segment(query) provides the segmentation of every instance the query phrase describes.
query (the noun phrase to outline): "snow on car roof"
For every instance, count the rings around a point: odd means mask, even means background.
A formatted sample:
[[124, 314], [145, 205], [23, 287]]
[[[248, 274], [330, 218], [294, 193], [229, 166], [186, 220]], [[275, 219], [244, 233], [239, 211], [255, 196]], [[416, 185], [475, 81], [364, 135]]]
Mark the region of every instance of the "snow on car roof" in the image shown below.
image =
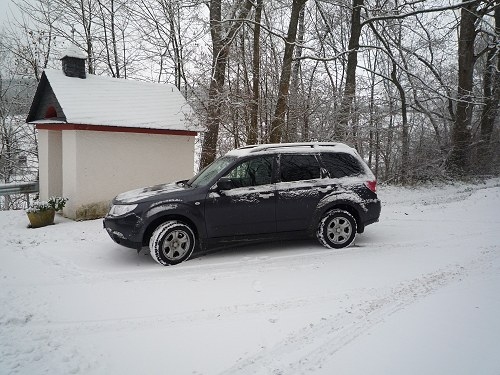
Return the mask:
[[290, 153], [314, 152], [327, 151], [340, 151], [358, 156], [357, 152], [351, 147], [345, 144], [336, 142], [305, 142], [301, 143], [291, 143], [271, 144], [251, 145], [238, 148], [227, 153], [227, 155], [240, 157], [255, 153], [277, 152], [275, 151]]
[[85, 79], [67, 77], [62, 71], [48, 69], [44, 72], [61, 106], [68, 123], [92, 125], [100, 125], [157, 129], [198, 131], [203, 130], [198, 126], [193, 126], [185, 117], [193, 117], [194, 112], [178, 89], [174, 85], [144, 82], [87, 74]]

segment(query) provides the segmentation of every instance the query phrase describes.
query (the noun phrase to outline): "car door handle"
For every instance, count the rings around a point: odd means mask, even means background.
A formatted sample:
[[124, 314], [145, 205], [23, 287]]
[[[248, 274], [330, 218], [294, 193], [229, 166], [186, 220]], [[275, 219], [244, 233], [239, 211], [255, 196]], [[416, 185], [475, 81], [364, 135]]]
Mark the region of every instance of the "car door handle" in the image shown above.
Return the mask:
[[326, 193], [332, 190], [333, 189], [332, 186], [325, 186], [327, 187], [322, 187], [318, 188], [318, 191], [322, 193]]
[[274, 193], [260, 193], [259, 196], [260, 198], [267, 199], [274, 196]]

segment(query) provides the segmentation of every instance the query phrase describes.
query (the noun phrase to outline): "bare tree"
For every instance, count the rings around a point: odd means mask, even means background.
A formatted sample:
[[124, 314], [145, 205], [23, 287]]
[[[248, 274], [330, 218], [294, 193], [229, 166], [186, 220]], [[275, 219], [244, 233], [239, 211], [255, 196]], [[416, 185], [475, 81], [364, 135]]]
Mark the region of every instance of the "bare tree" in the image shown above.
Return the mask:
[[479, 30], [477, 26], [482, 17], [494, 9], [494, 1], [471, 1], [463, 0], [463, 5], [461, 9], [458, 48], [458, 86], [457, 95], [456, 116], [452, 134], [452, 148], [447, 166], [449, 171], [458, 175], [463, 175], [470, 171], [470, 159], [472, 136], [471, 131], [471, 127], [474, 103], [474, 97], [473, 93], [474, 85], [474, 66], [478, 56], [475, 54], [476, 40]]
[[[185, 65], [191, 62], [194, 55], [202, 62], [204, 58], [204, 50], [199, 48], [199, 41], [203, 39], [205, 31], [198, 15], [201, 6], [198, 1], [162, 0], [140, 0], [136, 5], [132, 7], [133, 23], [140, 38], [139, 49], [145, 63], [152, 61], [156, 62], [155, 75], [155, 81], [162, 82], [170, 82], [180, 89], [191, 86], [186, 75]], [[193, 79], [194, 73], [193, 71], [190, 78]]]
[[286, 109], [289, 92], [290, 81], [292, 66], [293, 55], [297, 33], [297, 29], [301, 11], [307, 1], [308, 0], [293, 0], [291, 13], [287, 36], [285, 40], [285, 48], [280, 78], [276, 108], [271, 125], [270, 138], [270, 143], [280, 143], [285, 125], [285, 119]]
[[[13, 46], [5, 36], [0, 34], [0, 183], [6, 183], [35, 180], [37, 175], [37, 166], [38, 158], [37, 151], [36, 134], [34, 128], [29, 125], [25, 124], [25, 114], [28, 110], [31, 99], [35, 89], [36, 81], [33, 66], [39, 66], [30, 59], [22, 59], [18, 57], [23, 51], [22, 44]], [[27, 203], [24, 196], [6, 196], [2, 205], [2, 209], [25, 208]], [[10, 49], [14, 47], [22, 50]], [[31, 71], [31, 75], [27, 74]]]
[[124, 7], [124, 4], [116, 4], [116, 0], [110, 0], [106, 1], [102, 0], [97, 0], [99, 11], [99, 18], [104, 36], [103, 40], [105, 48], [106, 59], [107, 65], [112, 76], [118, 78], [121, 76], [120, 70], [120, 55], [118, 51], [118, 43], [116, 18], [120, 7]]
[[246, 0], [234, 7], [230, 14], [228, 21], [223, 21], [222, 16], [222, 0], [212, 0], [209, 5], [210, 9], [210, 30], [212, 41], [212, 70], [208, 95], [208, 109], [207, 130], [204, 136], [200, 164], [202, 168], [212, 162], [216, 156], [217, 143], [221, 118], [221, 100], [225, 79], [225, 75], [227, 62], [230, 46], [236, 34], [247, 17], [254, 3], [250, 0]]
[[350, 38], [349, 38], [345, 85], [339, 112], [340, 114], [338, 123], [335, 129], [335, 133], [336, 139], [343, 140], [346, 138], [346, 130], [347, 124], [350, 118], [352, 104], [356, 90], [356, 70], [358, 62], [358, 56], [359, 42], [362, 28], [361, 19], [361, 11], [364, 4], [364, 0], [353, 0], [352, 6]]
[[89, 73], [173, 83], [183, 92], [208, 129], [202, 137], [201, 167], [205, 166], [227, 149], [245, 144], [306, 140], [341, 140], [356, 146], [383, 179], [406, 181], [423, 178], [432, 166], [435, 175], [443, 172], [446, 158], [448, 171], [467, 170], [466, 166], [473, 156], [484, 166], [483, 173], [489, 173], [485, 162], [496, 157], [499, 91], [498, 14], [499, 0], [465, 0], [448, 4], [415, 0], [316, 0], [312, 1], [252, 0], [237, 1], [164, 0], [16, 0], [23, 10], [24, 18], [15, 24], [20, 36], [2, 41], [22, 61], [25, 69], [39, 79], [42, 69], [53, 66], [55, 54], [61, 52], [63, 42], [76, 44], [89, 55], [88, 68]]

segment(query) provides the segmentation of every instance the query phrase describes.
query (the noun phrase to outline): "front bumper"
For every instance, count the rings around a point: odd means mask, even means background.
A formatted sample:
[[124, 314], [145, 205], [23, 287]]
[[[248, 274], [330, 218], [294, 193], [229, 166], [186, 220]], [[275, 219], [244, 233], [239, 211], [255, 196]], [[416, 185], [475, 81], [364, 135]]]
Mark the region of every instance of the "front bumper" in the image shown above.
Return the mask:
[[137, 216], [132, 214], [122, 217], [114, 217], [106, 216], [103, 221], [103, 227], [107, 232], [113, 241], [123, 246], [140, 250], [142, 247], [142, 234], [136, 229], [140, 228], [139, 221], [140, 221]]

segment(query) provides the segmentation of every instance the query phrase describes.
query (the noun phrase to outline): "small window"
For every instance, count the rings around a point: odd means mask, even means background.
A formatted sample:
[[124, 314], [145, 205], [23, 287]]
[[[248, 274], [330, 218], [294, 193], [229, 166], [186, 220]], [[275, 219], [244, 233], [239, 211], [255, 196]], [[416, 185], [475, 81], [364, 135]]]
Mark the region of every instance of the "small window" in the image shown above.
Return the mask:
[[51, 118], [55, 118], [57, 117], [57, 113], [56, 109], [52, 106], [49, 106], [46, 111], [45, 116], [46, 119]]
[[20, 155], [18, 158], [18, 165], [21, 166], [26, 166], [27, 164], [27, 156], [25, 155]]
[[320, 178], [321, 173], [320, 171], [320, 167], [315, 155], [311, 154], [310, 155], [292, 154], [282, 154], [280, 161], [280, 173], [281, 181], [287, 182], [316, 179]]
[[272, 176], [273, 156], [266, 156], [264, 157], [260, 157], [247, 160], [238, 165], [223, 177], [230, 179], [234, 188], [243, 187], [256, 186], [268, 184], [272, 183]]
[[344, 153], [321, 153], [321, 159], [324, 166], [332, 178], [339, 178], [351, 176], [355, 176], [359, 175], [363, 173], [363, 169], [358, 160], [352, 155]]

